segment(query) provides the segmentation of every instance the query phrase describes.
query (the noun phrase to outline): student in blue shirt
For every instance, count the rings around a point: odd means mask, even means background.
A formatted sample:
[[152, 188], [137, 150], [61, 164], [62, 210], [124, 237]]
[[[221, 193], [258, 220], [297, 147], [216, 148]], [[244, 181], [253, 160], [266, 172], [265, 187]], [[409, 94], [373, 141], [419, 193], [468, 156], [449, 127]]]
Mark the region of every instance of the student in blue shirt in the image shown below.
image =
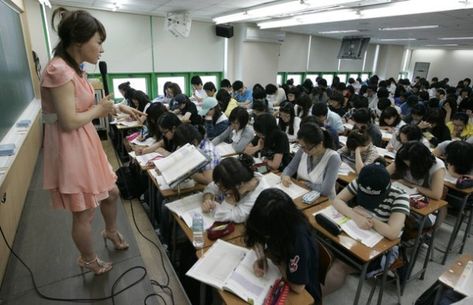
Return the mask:
[[320, 124], [323, 124], [329, 126], [335, 130], [340, 134], [344, 132], [345, 131], [341, 117], [336, 113], [329, 110], [327, 104], [325, 103], [315, 103], [312, 109], [312, 113], [318, 120]]
[[316, 304], [320, 304], [322, 299], [318, 266], [319, 266], [319, 248], [315, 242], [309, 222], [305, 216], [296, 206], [290, 197], [283, 191], [271, 187], [261, 192], [256, 200], [245, 225], [245, 245], [254, 249], [258, 256], [253, 265], [255, 275], [262, 277], [266, 273], [267, 259], [271, 260], [280, 270], [284, 280], [288, 283], [290, 289], [296, 293], [301, 293], [306, 289], [314, 299]]
[[252, 91], [250, 90], [245, 87], [242, 81], [236, 80], [232, 85], [234, 98], [236, 99], [240, 106], [244, 107], [245, 108], [249, 108], [251, 107], [252, 95]]
[[211, 140], [219, 135], [226, 130], [230, 124], [227, 117], [221, 110], [217, 100], [212, 97], [207, 97], [203, 99], [202, 108], [198, 111], [199, 115], [204, 116], [204, 125], [206, 132], [207, 137]]

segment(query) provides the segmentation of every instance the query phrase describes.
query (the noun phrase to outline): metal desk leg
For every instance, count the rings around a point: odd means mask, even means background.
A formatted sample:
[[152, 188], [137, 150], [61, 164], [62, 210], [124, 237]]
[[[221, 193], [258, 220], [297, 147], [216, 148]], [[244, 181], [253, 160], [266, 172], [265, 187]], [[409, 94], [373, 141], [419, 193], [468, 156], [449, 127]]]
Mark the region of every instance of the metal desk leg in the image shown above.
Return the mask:
[[[446, 247], [445, 251], [441, 264], [445, 265], [448, 255], [452, 248], [456, 238], [459, 230], [463, 221], [463, 215], [466, 204], [468, 197], [469, 196], [465, 196], [462, 203], [461, 208], [457, 217], [457, 219], [455, 223], [454, 228], [448, 242], [447, 249]], [[456, 196], [451, 196], [454, 197]]]
[[384, 268], [380, 289], [379, 291], [377, 305], [381, 305], [382, 303], [383, 294], [387, 276], [388, 267], [388, 255], [386, 255], [386, 262]]
[[[434, 240], [437, 229], [436, 229], [432, 231], [431, 237], [429, 243], [428, 248], [424, 262], [422, 272], [420, 278], [422, 281], [424, 278], [425, 274], [430, 257], [433, 250]], [[435, 223], [434, 226], [436, 225]], [[438, 215], [437, 217], [439, 217]]]
[[358, 305], [359, 300], [361, 293], [362, 287], [365, 280], [369, 263], [370, 262], [368, 262], [363, 265], [361, 274], [359, 279], [359, 283], [357, 289], [353, 305]]
[[157, 221], [155, 216], [156, 214], [156, 189], [153, 181], [151, 177], [149, 177], [148, 182], [148, 190], [149, 200], [150, 216], [151, 222], [154, 228], [158, 227], [157, 226]]
[[414, 250], [412, 254], [411, 255], [407, 273], [406, 278], [404, 283], [406, 283], [408, 279], [410, 279], [411, 274], [414, 268], [419, 251], [420, 245], [420, 241], [425, 223], [427, 216], [423, 217], [422, 218], [419, 227], [418, 232], [414, 246]]

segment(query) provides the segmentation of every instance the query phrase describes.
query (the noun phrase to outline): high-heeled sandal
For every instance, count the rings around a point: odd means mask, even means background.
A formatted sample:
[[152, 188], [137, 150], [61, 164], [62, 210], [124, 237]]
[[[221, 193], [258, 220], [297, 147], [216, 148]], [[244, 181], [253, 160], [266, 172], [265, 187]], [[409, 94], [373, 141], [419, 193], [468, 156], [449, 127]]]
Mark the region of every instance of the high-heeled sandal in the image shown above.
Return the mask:
[[89, 261], [84, 261], [81, 256], [78, 259], [78, 264], [80, 267], [83, 274], [84, 272], [84, 268], [89, 270], [95, 274], [96, 275], [100, 275], [105, 273], [111, 270], [112, 268], [112, 263], [103, 261], [96, 256], [93, 260]]
[[113, 244], [116, 250], [125, 250], [129, 248], [129, 244], [125, 241], [122, 235], [122, 234], [117, 231], [113, 233], [109, 233], [108, 234], [106, 230], [103, 230], [101, 234], [104, 240], [105, 245], [107, 246], [107, 239], [111, 241]]

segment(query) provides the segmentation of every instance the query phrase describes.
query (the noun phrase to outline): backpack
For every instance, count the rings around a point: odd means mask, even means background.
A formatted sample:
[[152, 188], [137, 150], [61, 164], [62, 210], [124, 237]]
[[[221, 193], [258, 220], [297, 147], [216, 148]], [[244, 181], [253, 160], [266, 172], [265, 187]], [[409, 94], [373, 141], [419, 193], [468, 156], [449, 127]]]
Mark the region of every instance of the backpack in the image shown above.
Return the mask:
[[131, 163], [130, 165], [121, 167], [116, 171], [117, 179], [116, 183], [119, 190], [122, 198], [128, 200], [135, 198], [139, 198], [146, 190], [148, 185], [147, 177], [141, 170], [137, 164]]

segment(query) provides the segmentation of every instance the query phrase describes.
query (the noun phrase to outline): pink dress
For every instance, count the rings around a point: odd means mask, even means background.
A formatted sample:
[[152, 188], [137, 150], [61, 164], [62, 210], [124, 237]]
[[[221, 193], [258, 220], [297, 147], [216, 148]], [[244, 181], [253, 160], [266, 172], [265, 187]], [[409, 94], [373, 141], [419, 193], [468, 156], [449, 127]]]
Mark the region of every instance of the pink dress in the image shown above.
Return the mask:
[[[45, 189], [49, 190], [51, 194], [53, 207], [66, 209], [75, 212], [98, 207], [101, 200], [108, 198], [109, 192], [115, 185], [116, 177], [108, 161], [95, 128], [91, 122], [87, 123], [75, 130], [68, 132], [63, 130], [57, 121], [52, 123], [45, 123], [44, 140], [44, 167], [43, 184]], [[84, 112], [90, 109], [94, 104], [95, 100], [93, 87], [89, 84], [85, 76], [81, 77], [62, 59], [56, 57], [49, 62], [42, 76], [41, 86], [42, 108], [44, 114], [56, 113], [49, 88], [59, 87], [72, 80], [74, 87], [76, 112]]]

